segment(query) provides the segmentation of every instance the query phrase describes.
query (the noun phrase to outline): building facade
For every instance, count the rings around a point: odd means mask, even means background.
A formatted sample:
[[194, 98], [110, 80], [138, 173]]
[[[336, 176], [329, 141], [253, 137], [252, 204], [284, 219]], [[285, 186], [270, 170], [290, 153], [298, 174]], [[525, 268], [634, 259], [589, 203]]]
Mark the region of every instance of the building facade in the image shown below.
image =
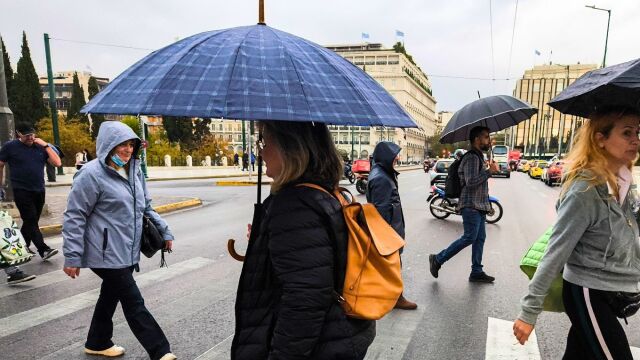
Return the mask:
[[[56, 101], [56, 108], [60, 114], [66, 115], [71, 100], [73, 80], [74, 73], [77, 73], [80, 86], [83, 88], [86, 102], [88, 102], [88, 84], [89, 80], [92, 75], [90, 72], [82, 71], [65, 71], [54, 73], [53, 78]], [[47, 108], [49, 108], [49, 87], [48, 76], [39, 76], [39, 82], [43, 95], [43, 100]], [[98, 84], [99, 90], [102, 90], [109, 82], [109, 78], [95, 77]]]
[[454, 113], [449, 111], [441, 111], [437, 113], [437, 119], [436, 123], [437, 133], [440, 133], [447, 125], [451, 119], [453, 117]]
[[580, 127], [584, 119], [577, 116], [563, 114], [547, 105], [547, 103], [578, 78], [590, 71], [599, 68], [596, 64], [578, 64], [565, 65], [556, 64], [544, 65], [537, 65], [532, 69], [526, 70], [522, 78], [517, 81], [514, 96], [526, 102], [539, 109], [538, 113], [529, 119], [507, 130], [505, 134], [507, 145], [520, 148], [527, 157], [547, 157], [559, 154], [565, 154], [568, 150], [576, 130]]
[[403, 129], [375, 127], [340, 126], [332, 126], [331, 130], [337, 147], [346, 151], [353, 159], [369, 157], [378, 142], [383, 140], [395, 142], [403, 148], [401, 155], [401, 161], [406, 162], [422, 161], [425, 156], [426, 138], [437, 132], [437, 119], [435, 111], [436, 101], [432, 94], [430, 81], [423, 71], [404, 54], [391, 49], [383, 48], [382, 44], [360, 44], [331, 46], [326, 47], [362, 69], [371, 76], [395, 98], [417, 124], [421, 128]]

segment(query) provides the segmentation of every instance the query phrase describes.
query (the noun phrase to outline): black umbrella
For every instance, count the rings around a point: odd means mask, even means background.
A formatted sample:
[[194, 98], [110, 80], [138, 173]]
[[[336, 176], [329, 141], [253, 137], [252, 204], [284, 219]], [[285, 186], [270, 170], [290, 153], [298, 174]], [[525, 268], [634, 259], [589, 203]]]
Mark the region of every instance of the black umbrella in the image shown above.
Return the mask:
[[496, 132], [515, 125], [529, 118], [539, 111], [527, 103], [511, 96], [505, 95], [498, 95], [480, 99], [466, 105], [455, 113], [443, 131], [440, 139], [440, 143], [452, 143], [469, 140], [469, 133], [471, 129], [477, 126], [489, 127], [490, 132]]
[[584, 117], [588, 117], [596, 110], [603, 107], [628, 107], [640, 110], [640, 59], [631, 61], [592, 71], [583, 75], [548, 103], [552, 107], [563, 113]]

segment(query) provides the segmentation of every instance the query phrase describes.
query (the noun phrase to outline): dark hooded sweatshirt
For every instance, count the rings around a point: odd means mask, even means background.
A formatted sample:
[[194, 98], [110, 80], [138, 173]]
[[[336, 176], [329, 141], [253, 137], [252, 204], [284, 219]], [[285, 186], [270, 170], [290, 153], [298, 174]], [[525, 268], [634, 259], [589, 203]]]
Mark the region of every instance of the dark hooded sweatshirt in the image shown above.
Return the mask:
[[393, 162], [401, 150], [400, 146], [391, 142], [379, 142], [374, 150], [373, 157], [373, 166], [369, 175], [366, 197], [368, 202], [373, 204], [381, 215], [394, 229], [403, 239], [405, 236], [405, 225], [400, 197], [398, 189], [397, 177], [399, 173], [393, 169]]

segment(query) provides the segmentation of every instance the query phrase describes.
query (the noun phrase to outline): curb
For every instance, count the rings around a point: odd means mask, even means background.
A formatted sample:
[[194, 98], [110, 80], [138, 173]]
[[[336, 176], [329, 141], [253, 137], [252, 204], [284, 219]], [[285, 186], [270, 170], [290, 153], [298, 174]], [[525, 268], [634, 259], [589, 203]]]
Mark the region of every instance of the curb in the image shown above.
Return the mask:
[[[199, 176], [177, 177], [172, 177], [150, 178], [145, 179], [148, 182], [165, 181], [186, 180], [202, 180], [206, 179], [227, 178], [235, 178], [244, 176], [248, 176], [245, 174], [226, 174], [224, 175], [203, 175]], [[71, 186], [73, 183], [50, 183], [46, 182], [44, 187], [56, 187]], [[257, 172], [253, 175], [257, 176]]]
[[[154, 208], [157, 213], [162, 214], [184, 209], [198, 206], [202, 205], [202, 201], [198, 198], [195, 198], [187, 200], [158, 206]], [[40, 230], [43, 236], [47, 236], [58, 235], [62, 232], [62, 224], [57, 224], [53, 225], [41, 226]]]
[[[238, 180], [236, 181], [230, 180], [228, 181], [219, 181], [215, 182], [216, 187], [217, 186], [253, 186], [257, 185], [257, 180]], [[261, 185], [267, 185], [272, 183], [272, 180], [263, 180]]]

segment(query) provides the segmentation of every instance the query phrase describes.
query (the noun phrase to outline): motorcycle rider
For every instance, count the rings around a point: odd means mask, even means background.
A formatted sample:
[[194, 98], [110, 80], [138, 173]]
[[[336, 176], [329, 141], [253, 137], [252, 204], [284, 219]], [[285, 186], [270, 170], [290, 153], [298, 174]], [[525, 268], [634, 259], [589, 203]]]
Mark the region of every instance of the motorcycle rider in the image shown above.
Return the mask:
[[471, 129], [469, 139], [470, 143], [469, 156], [465, 156], [461, 161], [458, 172], [462, 187], [462, 191], [458, 203], [463, 218], [464, 234], [439, 253], [429, 255], [430, 272], [434, 278], [438, 278], [438, 272], [443, 264], [467, 246], [472, 245], [472, 269], [469, 278], [470, 282], [491, 283], [496, 279], [483, 271], [482, 260], [483, 249], [486, 235], [485, 229], [486, 213], [491, 211], [488, 192], [488, 178], [498, 171], [496, 162], [490, 162], [489, 169], [485, 169], [483, 152], [492, 148], [488, 128], [478, 126]]

